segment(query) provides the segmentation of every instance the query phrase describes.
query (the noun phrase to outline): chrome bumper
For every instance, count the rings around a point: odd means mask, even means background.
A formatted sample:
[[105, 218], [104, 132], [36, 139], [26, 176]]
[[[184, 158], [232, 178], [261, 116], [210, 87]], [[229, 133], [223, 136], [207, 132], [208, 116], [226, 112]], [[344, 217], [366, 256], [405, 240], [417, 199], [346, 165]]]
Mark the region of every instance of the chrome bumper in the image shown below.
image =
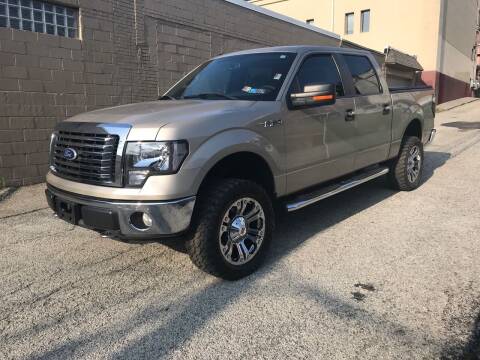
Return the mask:
[[433, 142], [436, 135], [436, 129], [432, 129], [427, 140], [426, 145], [431, 143]]
[[[172, 236], [183, 232], [189, 228], [196, 199], [195, 196], [173, 201], [144, 201], [140, 202], [109, 200], [81, 196], [65, 192], [51, 186], [47, 185], [46, 195], [49, 205], [60, 217], [77, 225], [101, 231], [109, 231], [125, 237], [138, 238], [150, 238], [158, 236]], [[139, 213], [147, 213], [153, 221], [150, 227], [141, 229], [135, 225], [132, 216]], [[59, 209], [59, 205], [65, 208], [65, 204], [72, 209], [73, 215], [67, 219], [60, 215], [63, 209]]]

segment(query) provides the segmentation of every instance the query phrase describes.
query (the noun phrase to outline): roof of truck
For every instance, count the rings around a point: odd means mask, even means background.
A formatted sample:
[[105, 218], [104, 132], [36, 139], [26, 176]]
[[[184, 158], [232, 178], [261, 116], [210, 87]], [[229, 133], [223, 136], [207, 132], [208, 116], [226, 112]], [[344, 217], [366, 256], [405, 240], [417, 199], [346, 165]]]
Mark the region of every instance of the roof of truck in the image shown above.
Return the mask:
[[318, 51], [327, 52], [336, 52], [356, 54], [370, 54], [369, 52], [364, 50], [350, 49], [341, 47], [325, 46], [296, 45], [292, 46], [285, 46], [269, 47], [261, 48], [246, 50], [219, 55], [218, 58], [223, 57], [235, 55], [240, 55], [260, 53], [277, 52], [286, 52], [301, 53]]

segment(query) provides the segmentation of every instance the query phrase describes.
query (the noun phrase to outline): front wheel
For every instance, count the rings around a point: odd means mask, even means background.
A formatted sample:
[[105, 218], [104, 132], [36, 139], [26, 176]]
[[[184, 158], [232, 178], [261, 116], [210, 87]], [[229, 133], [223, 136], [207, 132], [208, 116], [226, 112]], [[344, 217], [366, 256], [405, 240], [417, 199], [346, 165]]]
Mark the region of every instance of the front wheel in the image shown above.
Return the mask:
[[274, 226], [274, 214], [271, 199], [262, 187], [253, 182], [239, 179], [224, 179], [212, 183], [199, 194], [198, 205], [194, 215], [193, 234], [191, 238], [187, 240], [186, 247], [192, 261], [196, 266], [208, 273], [225, 279], [234, 280], [248, 275], [255, 271], [262, 263], [268, 250]]
[[416, 189], [420, 184], [423, 171], [424, 161], [424, 154], [423, 145], [419, 138], [412, 136], [408, 136], [403, 142], [400, 151], [399, 156], [391, 163], [389, 176], [390, 182], [395, 189], [403, 191], [410, 191]]

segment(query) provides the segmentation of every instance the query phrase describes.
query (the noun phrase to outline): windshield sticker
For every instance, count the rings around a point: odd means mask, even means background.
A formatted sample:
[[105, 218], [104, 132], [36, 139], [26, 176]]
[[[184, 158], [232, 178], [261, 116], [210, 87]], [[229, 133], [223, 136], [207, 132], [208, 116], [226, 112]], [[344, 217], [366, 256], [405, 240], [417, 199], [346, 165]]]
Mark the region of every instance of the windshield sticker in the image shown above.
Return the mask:
[[286, 59], [286, 55], [282, 55], [281, 54], [280, 59]]
[[249, 86], [244, 86], [246, 87], [242, 88], [242, 91], [251, 94], [265, 94], [266, 92], [266, 90], [264, 89], [259, 89], [253, 88]]
[[272, 79], [276, 80], [280, 80], [282, 76], [282, 74], [278, 73], [274, 76], [274, 78]]

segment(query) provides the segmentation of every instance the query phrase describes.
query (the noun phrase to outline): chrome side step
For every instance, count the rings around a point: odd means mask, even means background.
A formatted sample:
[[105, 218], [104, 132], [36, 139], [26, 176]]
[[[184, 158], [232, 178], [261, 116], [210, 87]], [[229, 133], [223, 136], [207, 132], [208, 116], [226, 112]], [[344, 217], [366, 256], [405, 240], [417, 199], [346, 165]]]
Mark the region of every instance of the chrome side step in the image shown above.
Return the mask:
[[390, 171], [388, 167], [377, 167], [377, 168], [368, 170], [349, 179], [343, 181], [315, 191], [311, 193], [301, 195], [290, 202], [286, 204], [287, 211], [290, 212], [296, 211], [310, 205], [327, 198], [352, 188], [386, 174]]

